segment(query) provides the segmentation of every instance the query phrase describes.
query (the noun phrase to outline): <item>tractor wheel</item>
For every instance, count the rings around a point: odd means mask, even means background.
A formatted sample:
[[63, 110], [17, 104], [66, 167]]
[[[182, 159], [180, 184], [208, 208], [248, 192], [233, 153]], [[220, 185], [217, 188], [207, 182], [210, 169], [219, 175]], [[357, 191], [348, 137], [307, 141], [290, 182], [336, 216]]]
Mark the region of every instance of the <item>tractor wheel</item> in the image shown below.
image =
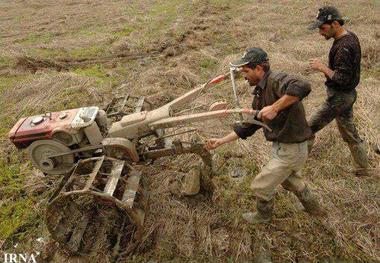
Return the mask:
[[70, 148], [57, 141], [53, 140], [37, 140], [32, 143], [28, 148], [28, 153], [34, 167], [38, 169], [47, 174], [64, 174], [70, 172], [74, 166], [74, 155], [72, 154], [63, 155], [58, 157], [50, 157], [48, 156], [64, 153], [70, 151]]

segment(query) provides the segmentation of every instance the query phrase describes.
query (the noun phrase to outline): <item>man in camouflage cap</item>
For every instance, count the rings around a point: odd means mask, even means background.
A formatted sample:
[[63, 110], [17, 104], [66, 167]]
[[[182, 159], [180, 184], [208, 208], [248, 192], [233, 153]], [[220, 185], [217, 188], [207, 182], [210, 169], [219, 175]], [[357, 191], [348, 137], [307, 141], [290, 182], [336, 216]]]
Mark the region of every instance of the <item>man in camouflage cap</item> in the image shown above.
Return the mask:
[[[332, 6], [325, 6], [320, 9], [315, 21], [308, 27], [311, 30], [318, 28], [320, 35], [324, 36], [327, 41], [333, 37], [334, 41], [329, 53], [329, 61], [327, 66], [317, 59], [311, 59], [310, 64], [311, 68], [324, 74], [326, 78], [327, 98], [315, 114], [314, 113], [309, 121], [309, 126], [314, 134], [324, 127], [334, 119], [335, 119], [342, 138], [348, 145], [354, 161], [355, 173], [358, 176], [367, 175], [368, 159], [365, 145], [363, 141], [359, 136], [353, 121], [353, 104], [355, 103], [357, 95], [356, 88], [360, 80], [361, 47], [357, 37], [354, 33], [344, 29], [344, 20], [338, 10]], [[314, 141], [314, 135], [309, 143], [310, 149]]]
[[[267, 123], [271, 130], [265, 129], [264, 134], [267, 140], [272, 142], [272, 158], [252, 182], [251, 187], [256, 198], [256, 212], [243, 213], [243, 218], [249, 223], [263, 223], [271, 220], [273, 208], [273, 199], [276, 188], [280, 185], [295, 194], [303, 205], [306, 212], [317, 215], [321, 213], [317, 199], [311, 192], [302, 178], [301, 170], [307, 160], [307, 140], [312, 134], [305, 117], [305, 112], [301, 100], [308, 95], [311, 89], [310, 84], [306, 81], [284, 73], [271, 72], [267, 53], [260, 48], [251, 48], [238, 60], [231, 63], [233, 67], [241, 68], [242, 73], [250, 86], [255, 86], [253, 93], [254, 97], [250, 113]], [[210, 138], [206, 144], [206, 149], [211, 150], [240, 138], [245, 139], [255, 133], [261, 126], [245, 123], [235, 127], [233, 132], [221, 138]]]

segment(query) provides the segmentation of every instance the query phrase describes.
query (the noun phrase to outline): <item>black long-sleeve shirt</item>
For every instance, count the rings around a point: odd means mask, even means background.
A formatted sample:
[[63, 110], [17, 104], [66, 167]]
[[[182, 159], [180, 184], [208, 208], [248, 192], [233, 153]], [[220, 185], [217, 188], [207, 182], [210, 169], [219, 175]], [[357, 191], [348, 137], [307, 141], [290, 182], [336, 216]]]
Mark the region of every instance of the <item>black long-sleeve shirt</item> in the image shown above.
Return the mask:
[[[271, 131], [264, 129], [264, 135], [268, 141], [275, 141], [285, 143], [297, 143], [305, 141], [310, 137], [312, 133], [306, 121], [304, 108], [301, 100], [310, 93], [311, 89], [310, 83], [285, 73], [274, 72], [268, 71], [260, 82], [255, 88], [253, 94], [255, 95], [252, 104], [252, 108], [256, 110], [261, 110], [263, 107], [271, 105], [285, 94], [299, 97], [300, 101], [295, 103], [278, 113], [278, 115], [272, 120], [266, 123], [273, 130]], [[235, 133], [241, 138], [244, 139], [254, 134], [261, 126], [250, 124], [242, 124], [234, 128]]]
[[329, 68], [333, 70], [334, 73], [331, 79], [326, 77], [325, 85], [329, 88], [342, 91], [349, 91], [354, 89], [359, 84], [360, 78], [360, 69], [361, 53], [361, 49], [358, 37], [352, 32], [348, 31], [347, 30], [347, 34], [335, 40], [334, 41], [329, 53]]

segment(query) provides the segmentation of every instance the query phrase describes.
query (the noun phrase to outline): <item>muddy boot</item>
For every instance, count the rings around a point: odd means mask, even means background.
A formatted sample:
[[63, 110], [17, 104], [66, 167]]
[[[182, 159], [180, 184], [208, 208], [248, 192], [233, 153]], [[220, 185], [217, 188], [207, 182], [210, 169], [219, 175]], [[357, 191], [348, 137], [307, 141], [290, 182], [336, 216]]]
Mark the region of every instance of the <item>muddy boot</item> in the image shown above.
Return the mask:
[[369, 165], [368, 161], [368, 157], [366, 149], [365, 144], [363, 141], [362, 143], [356, 144], [350, 144], [348, 145], [351, 152], [351, 154], [353, 158], [355, 169], [355, 175], [359, 177], [363, 176], [367, 176], [369, 175], [368, 171]]
[[273, 209], [273, 203], [274, 205], [273, 199], [269, 201], [264, 200], [259, 198], [257, 198], [256, 204], [257, 212], [252, 212], [244, 213], [242, 216], [245, 221], [251, 224], [255, 224], [266, 223], [270, 221], [271, 221]]
[[310, 214], [313, 215], [325, 215], [325, 213], [323, 210], [320, 206], [318, 201], [315, 195], [311, 193], [307, 186], [301, 191], [296, 191], [294, 192], [297, 197], [304, 207], [305, 211]]

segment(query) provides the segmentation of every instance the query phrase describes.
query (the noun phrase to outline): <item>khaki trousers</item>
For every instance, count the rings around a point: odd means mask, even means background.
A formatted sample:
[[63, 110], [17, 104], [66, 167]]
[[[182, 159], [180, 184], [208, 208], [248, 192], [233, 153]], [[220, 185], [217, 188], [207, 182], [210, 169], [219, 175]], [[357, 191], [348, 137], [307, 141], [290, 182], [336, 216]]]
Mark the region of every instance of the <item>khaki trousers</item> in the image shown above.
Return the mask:
[[302, 191], [306, 185], [302, 178], [301, 170], [304, 166], [308, 155], [307, 141], [300, 143], [295, 143], [287, 144], [285, 143], [273, 142], [272, 149], [272, 159], [264, 166], [262, 170], [254, 179], [251, 185], [251, 189], [254, 191], [254, 195], [257, 197], [268, 201], [272, 199], [274, 195], [276, 187], [281, 184], [286, 189], [293, 192], [298, 191]]

